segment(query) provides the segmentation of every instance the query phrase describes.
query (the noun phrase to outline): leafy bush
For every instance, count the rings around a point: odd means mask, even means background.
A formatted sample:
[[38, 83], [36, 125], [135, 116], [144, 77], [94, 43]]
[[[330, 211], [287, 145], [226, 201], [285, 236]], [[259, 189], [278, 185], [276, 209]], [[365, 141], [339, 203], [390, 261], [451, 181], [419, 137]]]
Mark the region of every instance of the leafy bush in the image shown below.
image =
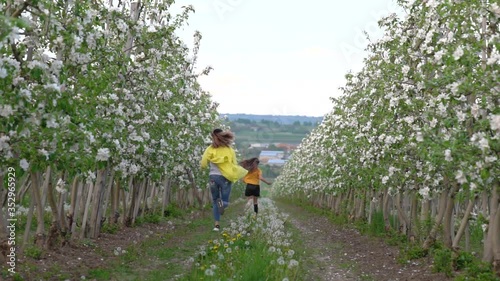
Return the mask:
[[450, 249], [446, 248], [441, 248], [443, 249], [437, 249], [433, 251], [434, 264], [433, 269], [436, 272], [441, 272], [445, 273], [446, 276], [451, 277], [453, 272], [452, 259], [452, 252]]

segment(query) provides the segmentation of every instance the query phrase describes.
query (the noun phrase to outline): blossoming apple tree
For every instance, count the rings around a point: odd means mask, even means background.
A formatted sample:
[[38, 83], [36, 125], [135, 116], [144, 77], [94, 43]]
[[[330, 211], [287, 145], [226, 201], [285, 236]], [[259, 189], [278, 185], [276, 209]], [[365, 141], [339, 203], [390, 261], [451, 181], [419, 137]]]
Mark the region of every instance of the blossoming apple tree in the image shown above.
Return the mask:
[[[201, 35], [194, 33], [194, 47], [192, 51], [174, 33], [183, 26], [193, 9], [190, 5], [177, 15], [170, 14], [170, 7], [174, 1], [94, 1], [8, 0], [0, 2], [0, 54], [0, 178], [2, 203], [6, 196], [5, 173], [10, 166], [16, 170], [18, 210], [26, 210], [26, 224], [22, 244], [32, 241], [41, 246], [53, 247], [70, 237], [96, 237], [104, 223], [116, 223], [133, 224], [136, 218], [152, 210], [161, 211], [175, 198], [180, 205], [206, 204], [209, 197], [200, 187], [206, 185], [204, 174], [197, 169], [210, 130], [220, 122], [216, 104], [212, 102], [210, 94], [202, 90], [197, 81], [197, 76], [209, 74], [209, 67], [198, 72], [195, 66]], [[0, 243], [6, 243], [6, 215], [3, 208], [0, 214]], [[44, 222], [47, 212], [51, 220], [50, 228], [46, 229]], [[37, 225], [34, 237], [30, 232], [32, 222]], [[21, 202], [29, 202], [25, 207]]]
[[[333, 100], [333, 108], [323, 121], [303, 142], [286, 165], [282, 174], [275, 182], [277, 194], [310, 198], [314, 204], [332, 209], [335, 213], [348, 215], [352, 219], [371, 219], [375, 210], [383, 213], [386, 229], [394, 228], [389, 219], [394, 215], [399, 222], [397, 231], [404, 233], [427, 249], [438, 239], [451, 249], [469, 248], [462, 238], [470, 233], [465, 231], [472, 219], [483, 226], [484, 232], [483, 260], [500, 265], [500, 241], [499, 166], [500, 139], [499, 30], [500, 7], [492, 1], [418, 1], [398, 1], [407, 14], [403, 19], [394, 14], [379, 20], [385, 36], [367, 47], [369, 53], [360, 72], [347, 74], [342, 96]], [[434, 224], [423, 234], [419, 227], [428, 219]]]

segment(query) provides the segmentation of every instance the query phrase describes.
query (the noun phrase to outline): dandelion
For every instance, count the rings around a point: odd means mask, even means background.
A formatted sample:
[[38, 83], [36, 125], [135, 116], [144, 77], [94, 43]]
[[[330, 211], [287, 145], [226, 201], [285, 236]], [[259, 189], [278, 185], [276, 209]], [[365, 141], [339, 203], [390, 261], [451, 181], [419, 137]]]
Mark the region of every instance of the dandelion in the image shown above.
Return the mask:
[[288, 268], [292, 268], [298, 266], [299, 262], [296, 260], [292, 259], [292, 261], [291, 259], [288, 265]]
[[205, 273], [206, 276], [213, 276], [214, 275], [214, 271], [213, 270], [209, 268], [210, 269], [206, 269], [204, 273]]

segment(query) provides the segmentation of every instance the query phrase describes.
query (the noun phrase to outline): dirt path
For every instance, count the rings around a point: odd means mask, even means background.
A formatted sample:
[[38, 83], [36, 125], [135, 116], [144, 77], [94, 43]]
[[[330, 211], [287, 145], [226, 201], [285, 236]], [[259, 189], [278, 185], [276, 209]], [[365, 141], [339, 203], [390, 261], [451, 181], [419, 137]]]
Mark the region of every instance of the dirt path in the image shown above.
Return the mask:
[[343, 229], [336, 226], [326, 217], [309, 212], [299, 207], [280, 203], [276, 203], [280, 210], [289, 214], [289, 221], [301, 234], [302, 242], [306, 250], [306, 255], [311, 257], [304, 260], [303, 266], [309, 270], [308, 278], [304, 281], [315, 281], [319, 280], [338, 281], [370, 280], [389, 281], [423, 281], [450, 280], [442, 274], [432, 273], [429, 260], [412, 261], [407, 266], [397, 262], [399, 251], [395, 246], [389, 246], [380, 239], [372, 238], [361, 235], [354, 229]]
[[[161, 280], [154, 277], [160, 275], [166, 280], [174, 280], [188, 268], [190, 258], [201, 242], [215, 235], [211, 231], [212, 223], [210, 210], [201, 212], [195, 212], [179, 220], [173, 220], [159, 224], [146, 224], [133, 228], [126, 228], [115, 234], [103, 234], [98, 239], [82, 241], [54, 252], [45, 252], [40, 260], [22, 259], [23, 263], [27, 262], [22, 268], [26, 280], [93, 280], [88, 276], [101, 273], [99, 280]], [[301, 260], [302, 266], [309, 273], [302, 281], [316, 281], [320, 280], [337, 281], [356, 281], [361, 280], [372, 281], [402, 281], [406, 280], [419, 281], [450, 280], [441, 275], [431, 273], [430, 264], [426, 259], [403, 266], [397, 262], [398, 248], [388, 246], [381, 240], [361, 235], [353, 229], [343, 229], [336, 226], [326, 217], [306, 211], [299, 207], [279, 202], [275, 202], [280, 211], [290, 215], [287, 223], [297, 234], [299, 247], [304, 249]], [[133, 250], [125, 265], [120, 257], [123, 254], [116, 250], [129, 249]], [[227, 218], [239, 215], [238, 210], [244, 206], [235, 204], [234, 214], [228, 211]], [[106, 268], [114, 268], [112, 275], [107, 277], [100, 270]]]

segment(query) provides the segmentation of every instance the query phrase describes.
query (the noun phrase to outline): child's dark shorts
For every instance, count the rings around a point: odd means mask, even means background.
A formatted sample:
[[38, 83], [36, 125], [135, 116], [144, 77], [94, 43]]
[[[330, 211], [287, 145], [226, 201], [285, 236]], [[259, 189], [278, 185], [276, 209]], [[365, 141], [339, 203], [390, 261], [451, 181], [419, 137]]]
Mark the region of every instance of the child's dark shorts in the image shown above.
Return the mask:
[[253, 196], [260, 197], [260, 185], [248, 184], [246, 186], [245, 192], [245, 196]]

